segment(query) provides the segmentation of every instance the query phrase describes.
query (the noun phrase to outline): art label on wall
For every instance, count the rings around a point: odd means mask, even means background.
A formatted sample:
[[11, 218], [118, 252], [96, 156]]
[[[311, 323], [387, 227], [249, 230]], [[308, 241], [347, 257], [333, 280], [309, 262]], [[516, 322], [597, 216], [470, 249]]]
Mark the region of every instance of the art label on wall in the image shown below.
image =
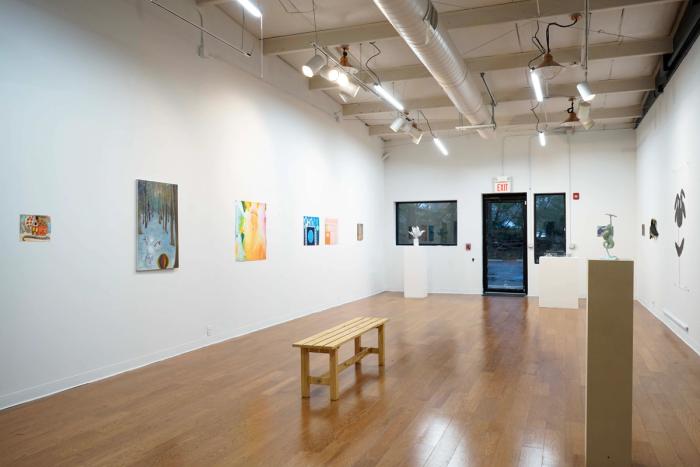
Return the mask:
[[19, 224], [20, 222], [20, 241], [27, 242], [47, 242], [50, 240], [51, 232], [51, 220], [50, 216], [42, 215], [20, 215]]
[[303, 223], [304, 245], [311, 246], [319, 245], [319, 233], [320, 221], [318, 217], [304, 216]]
[[266, 259], [266, 203], [246, 201], [237, 201], [235, 213], [235, 253], [237, 261], [253, 261]]
[[357, 226], [357, 239], [358, 241], [362, 241], [364, 236], [363, 233], [363, 225], [362, 223], [358, 223]]
[[325, 218], [325, 245], [334, 245], [338, 243], [338, 220], [334, 218]]
[[137, 180], [137, 256], [136, 271], [143, 271], [179, 268], [178, 196], [178, 186], [173, 184], [141, 180]]

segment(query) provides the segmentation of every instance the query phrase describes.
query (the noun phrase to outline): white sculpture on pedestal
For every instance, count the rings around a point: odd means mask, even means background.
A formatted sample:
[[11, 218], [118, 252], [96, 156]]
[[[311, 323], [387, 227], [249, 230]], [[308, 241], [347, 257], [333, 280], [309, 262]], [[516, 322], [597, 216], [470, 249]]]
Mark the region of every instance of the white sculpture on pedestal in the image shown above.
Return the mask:
[[413, 245], [415, 246], [419, 246], [419, 239], [425, 231], [421, 230], [419, 226], [412, 226], [410, 232], [411, 237], [412, 235], [413, 241]]

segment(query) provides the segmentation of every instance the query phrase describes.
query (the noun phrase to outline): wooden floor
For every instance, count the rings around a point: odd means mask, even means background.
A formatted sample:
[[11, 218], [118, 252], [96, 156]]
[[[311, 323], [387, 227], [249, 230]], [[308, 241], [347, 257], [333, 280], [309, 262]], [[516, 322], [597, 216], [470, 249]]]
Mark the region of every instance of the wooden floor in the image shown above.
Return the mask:
[[[124, 465], [240, 466], [390, 465], [499, 465], [553, 466], [584, 465], [584, 311], [538, 309], [536, 300], [504, 297], [433, 295], [424, 300], [405, 300], [398, 294], [386, 293], [197, 351], [106, 380], [0, 412], [0, 466]], [[700, 358], [639, 305], [635, 310], [634, 436], [633, 455], [635, 466], [700, 466]], [[379, 369], [374, 355], [364, 358], [361, 368], [341, 373], [340, 401], [330, 403], [326, 386], [312, 386], [311, 399], [300, 399], [299, 352], [291, 343], [358, 315], [388, 317], [386, 368]], [[327, 358], [312, 359], [312, 374], [327, 370]], [[340, 357], [353, 353], [352, 342]]]

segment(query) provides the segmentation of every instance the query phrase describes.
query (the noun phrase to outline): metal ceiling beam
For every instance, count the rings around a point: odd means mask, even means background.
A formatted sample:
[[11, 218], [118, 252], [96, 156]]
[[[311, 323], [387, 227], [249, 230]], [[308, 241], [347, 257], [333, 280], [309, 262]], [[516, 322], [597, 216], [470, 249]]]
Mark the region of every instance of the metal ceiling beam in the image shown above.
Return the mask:
[[[644, 56], [661, 55], [669, 53], [673, 50], [673, 42], [671, 37], [599, 44], [589, 46], [589, 60], [598, 60]], [[466, 59], [465, 62], [469, 69], [476, 73], [527, 67], [528, 62], [536, 55], [535, 51], [522, 53], [500, 55]], [[432, 77], [422, 64], [375, 70], [382, 81], [397, 81]], [[580, 56], [580, 47], [569, 47], [553, 50], [553, 54], [560, 63], [578, 63]], [[309, 80], [309, 90], [325, 90], [332, 89], [337, 86], [321, 77], [317, 76]], [[372, 80], [367, 72], [363, 71], [357, 77], [368, 83]]]
[[[581, 11], [582, 0], [539, 0], [539, 16], [538, 11], [537, 0], [522, 0], [516, 2], [445, 12], [439, 15], [439, 21], [449, 29], [472, 27], [533, 19], [538, 17], [551, 17]], [[371, 41], [399, 36], [389, 22], [381, 22], [323, 30], [317, 32], [308, 32], [274, 37], [264, 38], [264, 54], [275, 55], [311, 49], [318, 33], [318, 42], [327, 46]], [[664, 3], [677, 2], [681, 0], [591, 0], [591, 10], [596, 11]], [[201, 2], [217, 2], [220, 0], [197, 0]]]
[[[599, 94], [634, 92], [641, 92], [654, 89], [655, 85], [654, 78], [649, 77], [615, 80], [606, 80], [589, 83], [594, 93]], [[368, 102], [345, 104], [342, 107], [343, 116], [349, 116], [373, 114], [394, 111], [393, 107], [382, 101], [372, 101]], [[453, 104], [447, 96], [432, 97], [406, 100], [401, 101], [407, 109], [424, 109], [453, 107]], [[500, 103], [519, 101], [526, 101], [534, 98], [530, 87], [495, 92], [496, 101]], [[575, 83], [550, 85], [547, 97], [567, 97], [579, 95]], [[483, 100], [488, 100], [485, 94]]]
[[[613, 108], [593, 109], [591, 114], [593, 119], [597, 121], [638, 118], [641, 114], [642, 110], [640, 106], [628, 106], [630, 107]], [[537, 121], [531, 113], [527, 114], [496, 118], [498, 127], [511, 127], [518, 126], [535, 125]], [[464, 123], [457, 120], [437, 120], [431, 122], [431, 128], [435, 131], [442, 131], [455, 130], [455, 127]], [[369, 125], [369, 136], [378, 136], [405, 135], [405, 133], [396, 133], [392, 131], [388, 125]], [[567, 116], [567, 112], [554, 112], [549, 114], [549, 122], [541, 121], [540, 124], [558, 125], [565, 120]], [[423, 125], [419, 125], [424, 130], [428, 129]]]
[[231, 3], [235, 0], [197, 0], [197, 2], [196, 2], [198, 6], [202, 6], [215, 5], [227, 3]]

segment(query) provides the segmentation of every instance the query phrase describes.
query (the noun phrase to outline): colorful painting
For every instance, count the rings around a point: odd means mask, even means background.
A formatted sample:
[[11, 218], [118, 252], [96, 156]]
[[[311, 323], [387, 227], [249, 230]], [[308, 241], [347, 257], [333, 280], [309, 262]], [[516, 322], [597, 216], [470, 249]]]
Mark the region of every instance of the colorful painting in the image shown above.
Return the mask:
[[245, 261], [266, 260], [266, 204], [264, 203], [245, 201], [236, 201], [235, 223], [236, 235], [235, 252], [237, 261]]
[[178, 188], [177, 184], [172, 184], [141, 180], [137, 180], [137, 256], [136, 271], [144, 271], [179, 268], [178, 197]]
[[362, 241], [363, 239], [363, 225], [362, 223], [358, 223], [357, 226], [357, 241]]
[[314, 217], [304, 216], [303, 221], [304, 229], [303, 227], [304, 241], [304, 245], [311, 246], [319, 245], [319, 232], [320, 222], [318, 217]]
[[338, 220], [333, 218], [325, 218], [325, 245], [334, 245], [338, 243]]
[[20, 215], [20, 241], [25, 242], [47, 242], [50, 240], [51, 232], [51, 220], [50, 216], [40, 215]]

